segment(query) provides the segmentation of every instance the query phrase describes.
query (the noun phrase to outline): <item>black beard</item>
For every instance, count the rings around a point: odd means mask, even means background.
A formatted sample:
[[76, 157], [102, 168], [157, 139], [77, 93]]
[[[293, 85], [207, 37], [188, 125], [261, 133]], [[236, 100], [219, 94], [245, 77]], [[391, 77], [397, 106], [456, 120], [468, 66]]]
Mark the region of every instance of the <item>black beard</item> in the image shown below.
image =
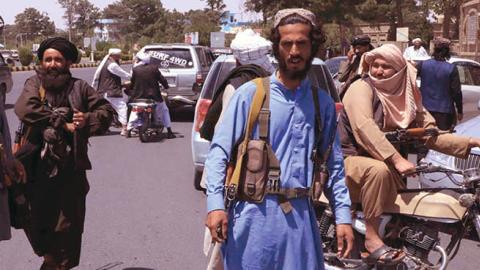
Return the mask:
[[38, 75], [45, 90], [55, 92], [61, 91], [66, 89], [71, 78], [71, 74], [68, 68], [62, 68], [60, 69], [56, 68], [52, 68], [46, 69], [42, 67], [37, 70], [37, 75]]
[[300, 70], [289, 70], [287, 66], [286, 60], [284, 58], [280, 57], [280, 59], [277, 59], [279, 63], [279, 68], [283, 75], [284, 74], [288, 79], [293, 80], [303, 80], [307, 75], [311, 67], [313, 59], [313, 57], [310, 57], [306, 63], [304, 68]]

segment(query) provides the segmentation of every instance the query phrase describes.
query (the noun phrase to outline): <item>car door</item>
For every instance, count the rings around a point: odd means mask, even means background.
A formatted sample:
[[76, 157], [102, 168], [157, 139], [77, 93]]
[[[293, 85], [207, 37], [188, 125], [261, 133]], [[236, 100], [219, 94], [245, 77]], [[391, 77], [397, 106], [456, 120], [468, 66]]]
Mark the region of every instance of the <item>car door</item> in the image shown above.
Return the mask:
[[455, 64], [459, 73], [463, 99], [463, 103], [464, 111], [473, 111], [477, 109], [477, 106], [480, 99], [480, 65], [474, 63], [468, 62], [457, 62], [453, 64]]

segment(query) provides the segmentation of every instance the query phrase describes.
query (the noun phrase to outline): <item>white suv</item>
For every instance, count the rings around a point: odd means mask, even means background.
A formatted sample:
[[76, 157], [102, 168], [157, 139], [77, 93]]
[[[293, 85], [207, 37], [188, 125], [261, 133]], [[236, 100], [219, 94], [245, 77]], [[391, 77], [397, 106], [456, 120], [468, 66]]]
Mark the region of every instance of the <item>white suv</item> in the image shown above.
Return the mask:
[[209, 48], [202, 46], [183, 44], [152, 44], [144, 47], [139, 51], [149, 54], [151, 57], [151, 62], [158, 65], [162, 74], [167, 80], [170, 88], [166, 90], [168, 106], [171, 108], [175, 108], [191, 106], [195, 106], [199, 93], [213, 61], [213, 55]]

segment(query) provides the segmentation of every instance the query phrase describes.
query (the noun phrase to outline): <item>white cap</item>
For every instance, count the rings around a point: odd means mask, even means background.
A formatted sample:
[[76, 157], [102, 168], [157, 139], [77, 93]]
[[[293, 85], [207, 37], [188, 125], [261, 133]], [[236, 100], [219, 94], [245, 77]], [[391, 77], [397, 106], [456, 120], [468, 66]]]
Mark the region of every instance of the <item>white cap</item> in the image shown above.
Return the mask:
[[137, 59], [146, 64], [150, 63], [150, 55], [140, 51], [140, 52], [137, 53], [136, 56]]
[[108, 54], [113, 55], [117, 55], [121, 54], [122, 50], [121, 52], [121, 49], [115, 48], [111, 48], [108, 50]]

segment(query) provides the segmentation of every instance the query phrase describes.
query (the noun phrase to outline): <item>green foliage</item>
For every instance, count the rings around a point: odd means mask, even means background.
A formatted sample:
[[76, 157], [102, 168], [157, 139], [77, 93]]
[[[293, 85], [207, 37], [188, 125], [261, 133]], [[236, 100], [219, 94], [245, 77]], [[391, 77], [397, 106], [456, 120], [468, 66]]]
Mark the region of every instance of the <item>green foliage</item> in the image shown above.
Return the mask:
[[96, 50], [99, 51], [109, 51], [107, 50], [114, 47], [114, 44], [110, 42], [100, 41], [96, 43]]
[[94, 28], [97, 24], [97, 20], [100, 18], [101, 14], [99, 8], [95, 6], [88, 0], [58, 0], [58, 3], [65, 9], [65, 13], [63, 17], [67, 21], [70, 31], [74, 32], [74, 36], [84, 36], [88, 34], [92, 34]]
[[27, 66], [31, 64], [33, 60], [33, 54], [30, 49], [24, 47], [20, 47], [22, 48], [19, 48], [19, 59], [20, 63], [24, 66]]
[[38, 37], [46, 37], [55, 34], [55, 26], [46, 13], [41, 13], [37, 9], [33, 8], [26, 8], [23, 12], [16, 15], [15, 18], [15, 22], [17, 34], [23, 34], [22, 38], [31, 40]]
[[189, 18], [189, 21], [185, 27], [185, 33], [192, 32], [199, 32], [199, 44], [207, 46], [210, 44], [210, 32], [216, 32], [220, 30], [219, 21], [220, 23], [220, 15], [218, 12], [209, 10], [191, 10], [186, 14], [186, 18]]

